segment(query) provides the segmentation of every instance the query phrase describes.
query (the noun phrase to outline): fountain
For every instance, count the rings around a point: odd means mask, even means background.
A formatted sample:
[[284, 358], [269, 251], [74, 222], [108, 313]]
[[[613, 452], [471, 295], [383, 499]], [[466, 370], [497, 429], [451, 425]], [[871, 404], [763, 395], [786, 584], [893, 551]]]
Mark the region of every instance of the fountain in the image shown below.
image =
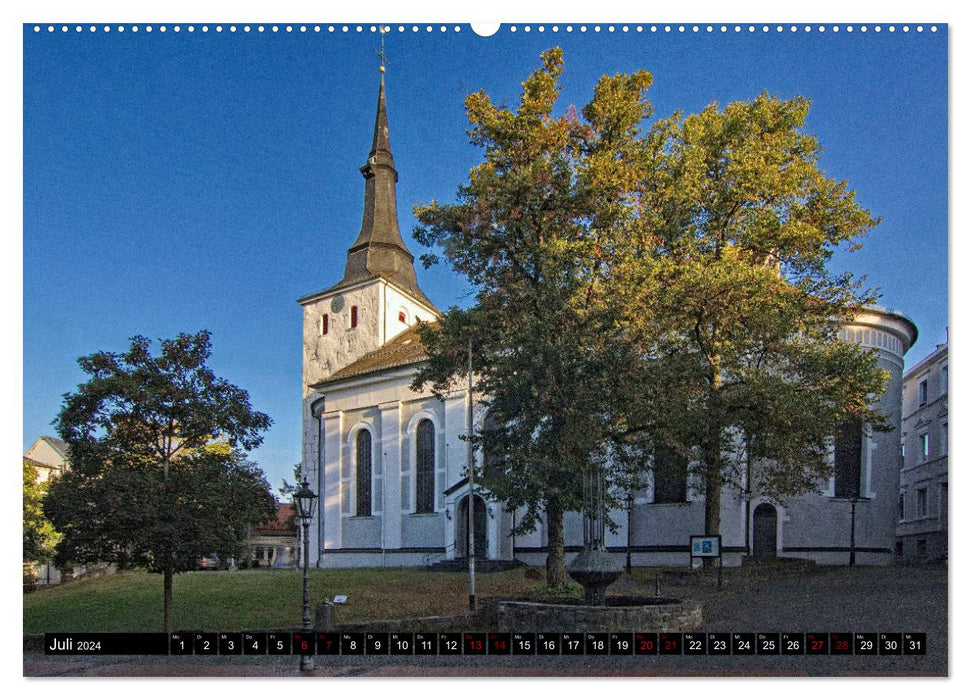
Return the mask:
[[624, 566], [607, 551], [605, 544], [606, 507], [605, 502], [606, 483], [601, 469], [595, 467], [586, 473], [584, 479], [584, 549], [568, 564], [567, 573], [584, 587], [584, 601], [565, 598], [539, 602], [525, 601], [503, 601], [498, 604], [498, 631], [577, 632], [613, 632], [690, 631], [700, 628], [703, 623], [701, 607], [695, 602], [656, 597], [608, 597], [605, 590], [623, 574]]
[[593, 606], [606, 606], [606, 589], [619, 578], [624, 567], [607, 552], [604, 541], [606, 516], [605, 495], [605, 481], [602, 469], [598, 467], [587, 470], [584, 476], [584, 550], [576, 556], [567, 568], [567, 573], [584, 588], [585, 604]]

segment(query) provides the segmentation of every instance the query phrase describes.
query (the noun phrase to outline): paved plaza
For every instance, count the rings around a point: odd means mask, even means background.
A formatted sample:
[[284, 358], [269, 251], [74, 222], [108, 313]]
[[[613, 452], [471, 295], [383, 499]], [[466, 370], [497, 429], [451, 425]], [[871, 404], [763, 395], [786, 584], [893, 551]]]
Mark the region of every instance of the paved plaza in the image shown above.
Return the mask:
[[[728, 576], [721, 592], [702, 579], [665, 585], [662, 594], [701, 600], [706, 621], [703, 632], [925, 632], [928, 639], [926, 656], [632, 656], [566, 657], [510, 656], [404, 657], [400, 656], [316, 657], [315, 676], [402, 676], [625, 676], [946, 676], [948, 672], [948, 573], [944, 567], [865, 567], [856, 568], [818, 568], [799, 575], [781, 575], [767, 579]], [[107, 677], [180, 676], [298, 676], [298, 657], [150, 657], [146, 656], [52, 657], [27, 651], [24, 656], [24, 676], [94, 676]]]

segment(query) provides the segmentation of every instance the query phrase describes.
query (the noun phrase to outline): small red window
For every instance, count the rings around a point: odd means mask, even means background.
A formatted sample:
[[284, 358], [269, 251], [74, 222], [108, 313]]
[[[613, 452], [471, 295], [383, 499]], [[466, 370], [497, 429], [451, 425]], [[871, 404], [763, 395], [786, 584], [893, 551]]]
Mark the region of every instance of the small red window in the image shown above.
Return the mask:
[[350, 324], [351, 328], [356, 328], [358, 323], [358, 306], [352, 306], [350, 314]]
[[323, 314], [321, 318], [320, 327], [320, 334], [325, 336], [328, 332], [329, 326], [329, 318], [328, 314]]
[[406, 323], [406, 315], [404, 311], [400, 311], [399, 310], [398, 315], [399, 322], [404, 323]]

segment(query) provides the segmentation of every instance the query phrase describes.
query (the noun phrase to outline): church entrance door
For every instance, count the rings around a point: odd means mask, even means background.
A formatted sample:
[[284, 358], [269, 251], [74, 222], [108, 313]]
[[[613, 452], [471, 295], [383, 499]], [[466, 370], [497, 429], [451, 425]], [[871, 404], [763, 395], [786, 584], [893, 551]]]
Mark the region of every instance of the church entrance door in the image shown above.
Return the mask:
[[775, 507], [767, 503], [763, 503], [756, 507], [753, 516], [753, 557], [775, 557], [777, 553], [777, 513]]
[[[488, 550], [486, 527], [486, 508], [484, 500], [478, 496], [473, 496], [474, 503], [473, 520], [474, 525], [475, 557], [484, 559]], [[469, 496], [465, 496], [460, 503], [458, 511], [458, 520], [456, 524], [456, 553], [459, 558], [467, 558], [468, 546]]]

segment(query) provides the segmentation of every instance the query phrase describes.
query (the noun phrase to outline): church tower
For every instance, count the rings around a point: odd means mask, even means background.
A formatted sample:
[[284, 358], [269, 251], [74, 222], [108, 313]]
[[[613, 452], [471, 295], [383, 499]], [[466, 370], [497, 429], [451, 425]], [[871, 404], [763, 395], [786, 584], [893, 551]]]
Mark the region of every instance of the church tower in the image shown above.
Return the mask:
[[360, 169], [365, 181], [363, 218], [360, 232], [348, 251], [343, 277], [336, 285], [297, 300], [303, 306], [303, 396], [308, 398], [313, 384], [323, 381], [364, 355], [377, 349], [418, 321], [434, 319], [440, 314], [418, 286], [412, 255], [402, 239], [397, 218], [396, 195], [397, 173], [391, 149], [385, 93], [384, 70], [382, 65], [372, 143], [366, 162]]

